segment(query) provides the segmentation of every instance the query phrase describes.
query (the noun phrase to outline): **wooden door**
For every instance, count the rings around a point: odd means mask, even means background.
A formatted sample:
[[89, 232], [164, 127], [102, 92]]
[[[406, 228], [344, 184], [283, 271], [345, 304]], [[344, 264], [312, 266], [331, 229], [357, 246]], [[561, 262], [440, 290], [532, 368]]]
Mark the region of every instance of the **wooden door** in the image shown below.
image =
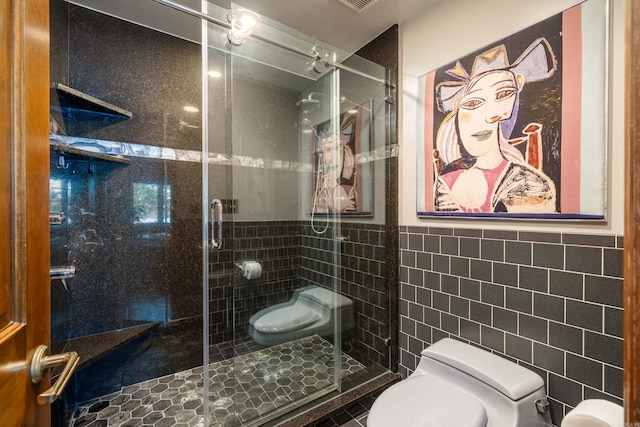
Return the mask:
[[625, 425], [633, 426], [640, 425], [640, 0], [626, 0], [626, 36], [627, 42], [626, 65], [626, 117], [625, 178], [625, 225], [624, 248], [624, 379]]
[[48, 129], [49, 105], [49, 0], [0, 0], [0, 30], [1, 34], [0, 59], [0, 425], [4, 427], [23, 426], [46, 426], [50, 424], [49, 405], [37, 405], [36, 396], [49, 387], [49, 377], [37, 385], [32, 384], [29, 367], [34, 349], [41, 344], [49, 345], [50, 334], [49, 319], [49, 232], [48, 220], [49, 200], [48, 190], [49, 168]]

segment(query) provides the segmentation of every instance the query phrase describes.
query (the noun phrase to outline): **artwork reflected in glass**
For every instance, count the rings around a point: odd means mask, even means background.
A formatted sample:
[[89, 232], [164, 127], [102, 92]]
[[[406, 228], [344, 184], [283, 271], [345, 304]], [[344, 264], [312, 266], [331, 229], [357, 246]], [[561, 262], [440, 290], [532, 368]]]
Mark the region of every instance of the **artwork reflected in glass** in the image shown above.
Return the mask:
[[463, 57], [420, 78], [420, 93], [423, 115], [418, 133], [422, 138], [418, 145], [418, 216], [501, 217], [535, 219], [604, 219], [606, 201], [605, 170], [606, 135], [605, 94], [606, 22], [589, 23], [599, 14], [593, 12], [606, 6], [603, 0], [590, 0]]
[[370, 139], [368, 133], [369, 121], [363, 119], [363, 113], [370, 111], [361, 106], [341, 114], [339, 119], [340, 125], [339, 131], [334, 132], [329, 121], [321, 123], [315, 129], [313, 141], [314, 164], [313, 169], [313, 184], [312, 213], [319, 214], [371, 215], [371, 163], [364, 164], [361, 160], [363, 151], [367, 151]]

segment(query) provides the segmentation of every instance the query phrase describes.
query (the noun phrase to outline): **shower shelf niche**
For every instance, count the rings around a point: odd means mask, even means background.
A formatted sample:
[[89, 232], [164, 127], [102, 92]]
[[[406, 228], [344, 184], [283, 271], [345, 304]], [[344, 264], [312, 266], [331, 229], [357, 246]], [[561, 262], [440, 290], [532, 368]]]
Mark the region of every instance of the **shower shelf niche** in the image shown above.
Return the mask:
[[[52, 133], [57, 135], [61, 129], [64, 135], [74, 136], [83, 135], [132, 118], [133, 114], [127, 110], [61, 83], [53, 82], [51, 86], [51, 97], [50, 113], [53, 121], [56, 125]], [[58, 123], [61, 119], [66, 126], [60, 127]]]
[[[61, 109], [63, 113], [71, 113], [75, 111], [80, 111], [99, 114], [112, 116], [117, 119], [126, 120], [132, 118], [132, 113], [126, 110], [87, 94], [81, 91], [72, 88], [61, 83], [54, 82], [51, 86], [55, 90]], [[75, 115], [73, 118], [77, 120], [87, 119], [90, 116], [80, 115]]]
[[[88, 150], [68, 145], [52, 142], [50, 142], [50, 151], [55, 151], [71, 160], [87, 160], [91, 159], [95, 160], [119, 163], [124, 164], [130, 164], [131, 160], [128, 158], [123, 156]], [[100, 147], [98, 144], [96, 147]]]

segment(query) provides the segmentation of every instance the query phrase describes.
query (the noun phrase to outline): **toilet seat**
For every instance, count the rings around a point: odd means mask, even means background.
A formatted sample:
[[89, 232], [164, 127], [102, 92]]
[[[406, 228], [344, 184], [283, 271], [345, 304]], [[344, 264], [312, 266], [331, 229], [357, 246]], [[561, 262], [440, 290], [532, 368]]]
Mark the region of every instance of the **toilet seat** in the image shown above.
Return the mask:
[[266, 333], [272, 333], [285, 332], [303, 328], [319, 320], [321, 316], [316, 312], [303, 305], [294, 304], [275, 309], [259, 317], [253, 325], [254, 329], [259, 332]]
[[487, 414], [485, 408], [477, 399], [433, 375], [426, 374], [413, 378], [409, 378], [394, 385], [384, 392], [374, 403], [367, 419], [367, 427], [485, 427], [487, 423]]

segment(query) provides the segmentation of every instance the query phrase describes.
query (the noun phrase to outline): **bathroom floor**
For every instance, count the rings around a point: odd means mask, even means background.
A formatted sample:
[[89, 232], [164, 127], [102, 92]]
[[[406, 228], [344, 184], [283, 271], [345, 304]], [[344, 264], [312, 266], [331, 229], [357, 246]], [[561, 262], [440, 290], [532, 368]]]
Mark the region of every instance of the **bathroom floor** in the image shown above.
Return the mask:
[[[275, 410], [318, 392], [331, 385], [334, 373], [333, 364], [333, 347], [329, 342], [316, 335], [209, 364], [209, 408], [212, 426], [238, 426], [260, 420]], [[92, 426], [166, 426], [177, 427], [204, 426], [203, 399], [204, 368], [199, 367], [125, 387], [120, 391], [83, 404], [72, 415], [69, 427]], [[343, 377], [362, 370], [364, 366], [348, 355], [343, 354], [341, 366]]]

